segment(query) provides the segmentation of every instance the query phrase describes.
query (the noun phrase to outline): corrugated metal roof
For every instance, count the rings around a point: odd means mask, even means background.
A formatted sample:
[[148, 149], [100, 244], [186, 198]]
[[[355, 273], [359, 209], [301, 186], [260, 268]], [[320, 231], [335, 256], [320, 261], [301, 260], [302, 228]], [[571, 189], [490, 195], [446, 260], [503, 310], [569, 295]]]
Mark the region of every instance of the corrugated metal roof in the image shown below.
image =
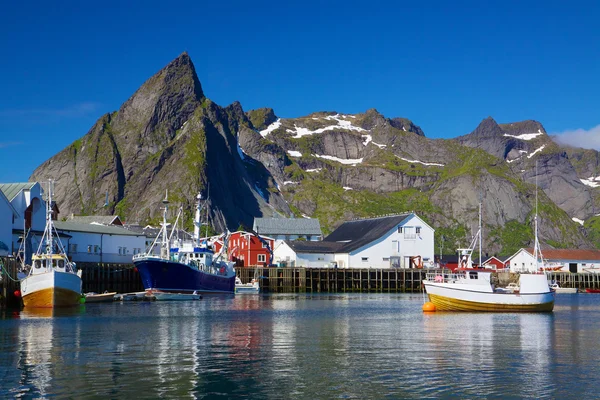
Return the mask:
[[288, 246], [297, 253], [316, 253], [320, 254], [327, 253], [336, 253], [340, 248], [347, 243], [330, 242], [318, 241], [299, 241], [285, 241]]
[[261, 235], [313, 235], [322, 235], [320, 224], [318, 219], [298, 218], [255, 218], [254, 223], [253, 230]]
[[26, 182], [24, 183], [10, 183], [0, 184], [0, 191], [2, 191], [8, 200], [11, 201], [23, 190], [28, 190], [32, 188], [37, 182]]
[[[586, 249], [542, 249], [542, 255], [545, 260], [556, 261], [591, 261], [600, 262], [600, 250]], [[535, 249], [531, 248], [527, 248], [526, 251], [533, 255]]]
[[5, 194], [0, 190], [0, 200], [5, 201], [6, 203], [12, 211], [14, 215], [14, 216], [19, 217], [19, 213], [16, 210], [12, 205], [10, 201], [6, 198]]
[[54, 224], [57, 230], [79, 232], [83, 232], [103, 234], [109, 234], [127, 236], [144, 236], [143, 234], [137, 233], [121, 227], [119, 226], [112, 226], [80, 223], [68, 221], [55, 221]]
[[68, 219], [69, 222], [84, 223], [90, 224], [91, 223], [98, 223], [106, 225], [122, 225], [120, 219], [117, 215], [111, 216], [107, 216], [96, 215], [92, 216], [70, 216]]
[[286, 242], [294, 251], [304, 253], [349, 253], [361, 247], [378, 239], [391, 230], [405, 221], [414, 214], [411, 213], [382, 217], [350, 221], [344, 223], [334, 231], [321, 242], [301, 241]]
[[376, 240], [383, 236], [387, 232], [402, 224], [406, 219], [412, 215], [411, 213], [392, 216], [374, 218], [350, 221], [344, 223], [323, 240], [331, 242], [347, 242], [338, 251], [344, 253], [348, 253]]

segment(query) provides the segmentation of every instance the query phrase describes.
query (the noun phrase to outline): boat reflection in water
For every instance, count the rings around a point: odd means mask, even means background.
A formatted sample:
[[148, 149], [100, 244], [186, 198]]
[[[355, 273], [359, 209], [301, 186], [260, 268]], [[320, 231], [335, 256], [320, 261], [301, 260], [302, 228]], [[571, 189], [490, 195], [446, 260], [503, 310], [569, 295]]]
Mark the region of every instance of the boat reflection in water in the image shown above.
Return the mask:
[[[57, 386], [69, 387], [72, 383], [70, 374], [74, 371], [75, 361], [79, 353], [81, 333], [79, 318], [72, 318], [86, 312], [84, 306], [79, 307], [51, 308], [25, 308], [18, 313], [19, 322], [18, 329], [18, 342], [16, 356], [17, 371], [20, 375], [16, 384], [11, 389], [13, 397], [44, 398], [58, 395]], [[70, 321], [58, 323], [57, 318], [64, 318]], [[65, 344], [64, 337], [69, 337], [69, 342]]]
[[[461, 383], [462, 394], [468, 397], [495, 397], [500, 396], [526, 398], [540, 398], [550, 396], [557, 388], [549, 371], [552, 365], [551, 357], [555, 331], [553, 314], [527, 313], [423, 313], [424, 335], [429, 338], [423, 354], [434, 359], [432, 367], [445, 377], [449, 373], [456, 377]], [[507, 365], [515, 372], [511, 377], [513, 384], [508, 388], [506, 384], [506, 376]], [[435, 382], [436, 373], [427, 384], [434, 386], [443, 382]], [[448, 392], [432, 392], [433, 395], [448, 395]]]
[[65, 317], [70, 317], [85, 314], [85, 309], [86, 311], [84, 304], [79, 306], [72, 307], [52, 308], [25, 308], [20, 311], [18, 315], [20, 319], [33, 319], [42, 318]]

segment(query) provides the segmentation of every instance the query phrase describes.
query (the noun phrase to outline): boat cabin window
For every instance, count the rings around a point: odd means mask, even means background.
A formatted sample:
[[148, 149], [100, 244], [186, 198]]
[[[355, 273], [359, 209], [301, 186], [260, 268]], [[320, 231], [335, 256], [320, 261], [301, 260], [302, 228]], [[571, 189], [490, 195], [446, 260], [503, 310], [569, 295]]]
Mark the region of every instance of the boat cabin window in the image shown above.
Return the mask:
[[39, 269], [40, 267], [41, 269], [41, 261], [39, 260], [35, 260], [34, 263], [34, 267]]
[[474, 271], [470, 271], [469, 274], [469, 279], [478, 279], [478, 273]]

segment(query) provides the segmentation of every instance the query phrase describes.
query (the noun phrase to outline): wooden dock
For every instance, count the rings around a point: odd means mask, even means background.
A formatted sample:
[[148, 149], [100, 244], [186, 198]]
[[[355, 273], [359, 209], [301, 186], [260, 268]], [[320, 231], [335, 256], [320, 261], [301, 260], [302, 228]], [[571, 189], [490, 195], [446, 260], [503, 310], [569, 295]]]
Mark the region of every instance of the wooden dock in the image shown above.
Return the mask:
[[427, 272], [442, 272], [442, 270], [408, 269], [368, 269], [306, 268], [279, 268], [249, 267], [236, 269], [237, 275], [244, 283], [250, 281], [255, 275], [255, 270], [259, 269], [257, 275], [261, 277], [261, 290], [265, 292], [284, 293], [313, 292], [337, 293], [352, 292], [380, 292], [384, 293], [413, 292], [422, 292], [421, 282]]
[[[422, 291], [421, 282], [427, 273], [442, 273], [448, 270], [426, 269], [401, 269], [397, 268], [377, 269], [300, 268], [249, 267], [236, 269], [237, 276], [245, 283], [250, 282], [256, 274], [261, 277], [261, 288], [262, 292], [281, 293], [340, 293], [349, 292], [410, 293]], [[83, 292], [97, 292], [112, 291], [120, 293], [140, 292], [144, 290], [137, 269], [131, 264], [81, 263], [77, 263], [77, 268], [82, 270]], [[19, 283], [10, 278], [16, 279], [18, 268], [16, 260], [9, 258], [0, 258], [0, 263], [3, 269], [0, 284], [0, 305], [18, 305], [20, 300], [14, 296], [14, 292], [19, 289]], [[548, 272], [548, 280], [557, 282], [562, 288], [577, 288], [583, 292], [586, 288], [600, 289], [600, 274], [590, 273]], [[518, 279], [507, 276], [503, 279]]]
[[139, 273], [133, 264], [86, 263], [77, 262], [77, 269], [82, 271], [82, 292], [86, 293], [90, 292], [103, 293], [106, 291], [111, 292], [123, 293], [140, 292], [144, 291], [141, 279]]
[[19, 265], [15, 259], [0, 257], [0, 307], [11, 306], [16, 306], [20, 305], [20, 299], [14, 295], [14, 291], [20, 290], [20, 283], [17, 277], [18, 270]]

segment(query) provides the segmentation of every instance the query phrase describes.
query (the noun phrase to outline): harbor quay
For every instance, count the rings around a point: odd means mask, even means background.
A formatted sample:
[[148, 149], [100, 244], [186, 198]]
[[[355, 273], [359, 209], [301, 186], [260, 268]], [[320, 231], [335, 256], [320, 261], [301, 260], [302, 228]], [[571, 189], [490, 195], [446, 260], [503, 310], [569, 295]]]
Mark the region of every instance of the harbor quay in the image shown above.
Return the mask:
[[[242, 267], [235, 270], [242, 283], [247, 283], [257, 276], [260, 280], [261, 291], [268, 293], [341, 293], [349, 292], [396, 293], [414, 293], [423, 291], [421, 283], [428, 273], [442, 274], [449, 273], [449, 270], [425, 268], [345, 268], [263, 267]], [[91, 292], [102, 293], [106, 291], [122, 293], [140, 292], [144, 290], [137, 268], [132, 264], [90, 263], [78, 263], [76, 268], [82, 271], [83, 293]], [[0, 258], [2, 269], [0, 284], [0, 304], [10, 306], [19, 305], [19, 300], [15, 293], [20, 289], [17, 277], [19, 266], [14, 258]], [[547, 272], [548, 280], [553, 281], [566, 288], [576, 288], [582, 291], [586, 289], [600, 289], [600, 274], [592, 273]], [[518, 274], [505, 272], [494, 273], [498, 283], [517, 282]]]

